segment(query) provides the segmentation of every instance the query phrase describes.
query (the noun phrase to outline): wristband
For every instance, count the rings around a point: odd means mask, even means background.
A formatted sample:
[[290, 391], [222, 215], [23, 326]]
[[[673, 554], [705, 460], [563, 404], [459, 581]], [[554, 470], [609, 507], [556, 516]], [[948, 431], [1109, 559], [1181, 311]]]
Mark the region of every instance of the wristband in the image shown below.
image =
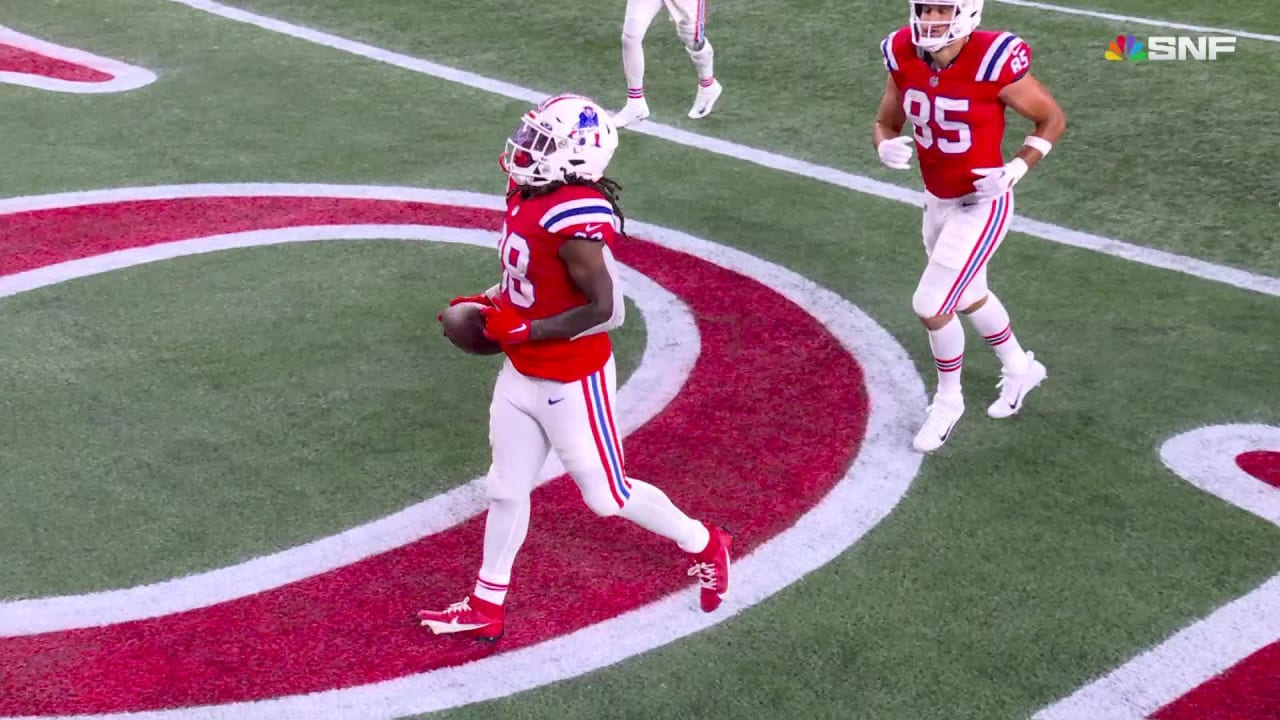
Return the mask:
[[1024, 144], [1039, 151], [1042, 156], [1047, 156], [1050, 152], [1053, 146], [1051, 142], [1038, 136], [1030, 135], [1024, 139]]

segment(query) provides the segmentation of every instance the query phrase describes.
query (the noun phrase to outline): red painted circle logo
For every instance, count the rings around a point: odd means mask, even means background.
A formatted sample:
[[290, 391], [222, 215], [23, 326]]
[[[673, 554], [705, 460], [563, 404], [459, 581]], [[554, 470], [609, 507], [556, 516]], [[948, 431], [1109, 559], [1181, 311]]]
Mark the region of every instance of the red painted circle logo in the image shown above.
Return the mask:
[[[776, 265], [714, 243], [641, 223], [628, 223], [636, 238], [618, 248], [619, 261], [685, 303], [697, 335], [684, 341], [700, 350], [672, 399], [626, 439], [634, 472], [666, 490], [694, 515], [711, 517], [736, 530], [735, 595], [713, 616], [693, 610], [694, 588], [669, 542], [622, 522], [596, 520], [567, 478], [552, 479], [534, 491], [532, 532], [517, 564], [506, 638], [495, 648], [423, 632], [412, 611], [469, 587], [480, 560], [482, 514], [397, 516], [272, 556], [151, 586], [0, 603], [0, 666], [6, 669], [0, 716], [103, 714], [162, 711], [147, 717], [393, 717], [492, 698], [601, 667], [709, 626], [763, 599], [842, 552], [888, 513], [906, 490], [921, 461], [909, 449], [910, 419], [924, 406], [924, 388], [904, 351], [884, 330], [843, 299]], [[0, 201], [0, 297], [139, 262], [251, 245], [344, 238], [400, 238], [489, 244], [501, 221], [501, 198], [408, 188], [306, 185], [221, 185], [128, 189]]]

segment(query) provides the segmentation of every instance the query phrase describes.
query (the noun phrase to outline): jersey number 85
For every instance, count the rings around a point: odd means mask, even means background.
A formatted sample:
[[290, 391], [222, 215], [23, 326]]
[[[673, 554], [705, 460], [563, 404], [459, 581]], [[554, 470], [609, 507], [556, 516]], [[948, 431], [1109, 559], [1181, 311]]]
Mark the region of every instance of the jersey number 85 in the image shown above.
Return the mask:
[[[914, 127], [914, 137], [923, 149], [928, 149], [936, 145], [941, 152], [949, 154], [963, 154], [972, 147], [972, 132], [970, 126], [963, 121], [947, 117], [948, 113], [961, 113], [969, 111], [969, 100], [944, 97], [939, 96], [931, 100], [922, 90], [910, 89], [903, 94], [903, 106], [905, 114]], [[939, 136], [935, 138], [934, 125], [938, 130], [954, 133], [953, 137]]]

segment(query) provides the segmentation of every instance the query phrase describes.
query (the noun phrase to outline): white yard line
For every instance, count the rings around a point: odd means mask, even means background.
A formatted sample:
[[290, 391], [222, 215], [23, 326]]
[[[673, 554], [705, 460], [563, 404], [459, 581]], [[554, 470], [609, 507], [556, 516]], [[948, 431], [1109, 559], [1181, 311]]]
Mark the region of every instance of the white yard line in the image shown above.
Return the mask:
[[1164, 20], [1124, 15], [1026, 0], [993, 0], [999, 3], [1061, 13], [1115, 21], [1130, 24], [1190, 31], [1205, 34], [1228, 35], [1270, 42], [1280, 43], [1280, 35], [1257, 33], [1237, 29], [1221, 28], [1174, 22]]
[[[540, 102], [548, 94], [309, 28], [225, 5], [213, 0], [170, 0], [198, 10], [405, 69], [529, 103]], [[1270, 277], [1080, 231], [1019, 217], [1014, 220], [1013, 230], [1056, 243], [1076, 247], [1261, 293], [1280, 297], [1280, 278]], [[652, 122], [647, 120], [634, 127], [634, 131], [761, 166], [817, 180], [866, 194], [918, 206], [923, 204], [923, 193], [867, 177], [815, 164], [782, 155]]]

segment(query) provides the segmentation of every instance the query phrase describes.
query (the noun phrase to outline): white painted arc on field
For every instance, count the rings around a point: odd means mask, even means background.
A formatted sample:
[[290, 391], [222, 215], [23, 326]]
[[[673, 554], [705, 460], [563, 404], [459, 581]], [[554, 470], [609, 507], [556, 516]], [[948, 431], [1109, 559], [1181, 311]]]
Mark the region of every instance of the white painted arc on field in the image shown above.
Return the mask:
[[[1248, 593], [1232, 601], [1122, 665], [1037, 713], [1034, 720], [1112, 719], [1146, 717], [1269, 644], [1280, 641], [1280, 574]], [[1280, 491], [1246, 474], [1233, 461], [1242, 452], [1261, 449], [1280, 449], [1280, 428], [1266, 425], [1221, 425], [1202, 428], [1175, 436], [1163, 444], [1160, 451], [1162, 461], [1180, 477], [1231, 504], [1244, 509], [1280, 527]]]
[[[210, 0], [170, 0], [198, 10], [419, 73], [533, 104], [545, 98], [549, 94], [469, 72], [232, 7]], [[1261, 293], [1280, 297], [1280, 279], [1042, 222], [1014, 217], [1012, 230], [1048, 241], [1088, 250]], [[660, 124], [650, 120], [632, 126], [629, 130], [773, 169], [817, 180], [865, 194], [921, 207], [924, 201], [923, 193], [860, 175]]]
[[[693, 593], [676, 593], [610, 620], [546, 642], [468, 664], [364, 686], [253, 702], [149, 712], [77, 717], [119, 720], [384, 720], [500, 697], [604, 667], [707, 628], [761, 601], [835, 558], [880, 522], [899, 503], [917, 473], [923, 457], [909, 449], [915, 421], [927, 403], [923, 382], [905, 349], [882, 326], [844, 298], [783, 267], [716, 243], [639, 222], [627, 223], [636, 235], [677, 251], [689, 253], [766, 284], [822, 323], [863, 368], [869, 408], [866, 434], [857, 458], [829, 493], [791, 527], [735, 562], [735, 589], [715, 614], [697, 611]], [[459, 195], [427, 191], [394, 188], [401, 198], [440, 203]], [[500, 199], [472, 195], [483, 203], [455, 203], [490, 207]], [[36, 206], [41, 199], [14, 199]]]
[[1135, 25], [1164, 28], [1216, 35], [1230, 35], [1268, 42], [1280, 42], [1280, 35], [1259, 33], [1236, 29], [1222, 28], [1111, 13], [1102, 11], [1037, 2], [1033, 0], [994, 0], [995, 2], [1009, 5], [1106, 20]]
[[[141, 586], [75, 595], [0, 601], [0, 637], [25, 635], [126, 622], [199, 608], [268, 590], [343, 566], [445, 530], [483, 512], [486, 503], [482, 477], [383, 518], [305, 544], [230, 566]], [[493, 231], [432, 226], [372, 224], [305, 226], [225, 234], [118, 251], [0, 277], [0, 297], [113, 270], [190, 255], [275, 244], [332, 240], [395, 239], [433, 241], [493, 247]], [[679, 393], [700, 353], [700, 339], [691, 311], [677, 297], [633, 269], [621, 265], [627, 295], [635, 301], [646, 322], [647, 342], [640, 364], [620, 390], [618, 424], [624, 437], [654, 417]], [[565, 473], [562, 464], [552, 455], [539, 475], [539, 485]]]
[[10, 45], [58, 59], [83, 65], [112, 76], [111, 80], [100, 82], [73, 81], [18, 72], [0, 72], [0, 82], [58, 92], [78, 94], [97, 94], [129, 91], [149, 84], [157, 79], [156, 74], [147, 69], [93, 54], [83, 50], [60, 45], [22, 33], [4, 26], [0, 26], [0, 44]]

